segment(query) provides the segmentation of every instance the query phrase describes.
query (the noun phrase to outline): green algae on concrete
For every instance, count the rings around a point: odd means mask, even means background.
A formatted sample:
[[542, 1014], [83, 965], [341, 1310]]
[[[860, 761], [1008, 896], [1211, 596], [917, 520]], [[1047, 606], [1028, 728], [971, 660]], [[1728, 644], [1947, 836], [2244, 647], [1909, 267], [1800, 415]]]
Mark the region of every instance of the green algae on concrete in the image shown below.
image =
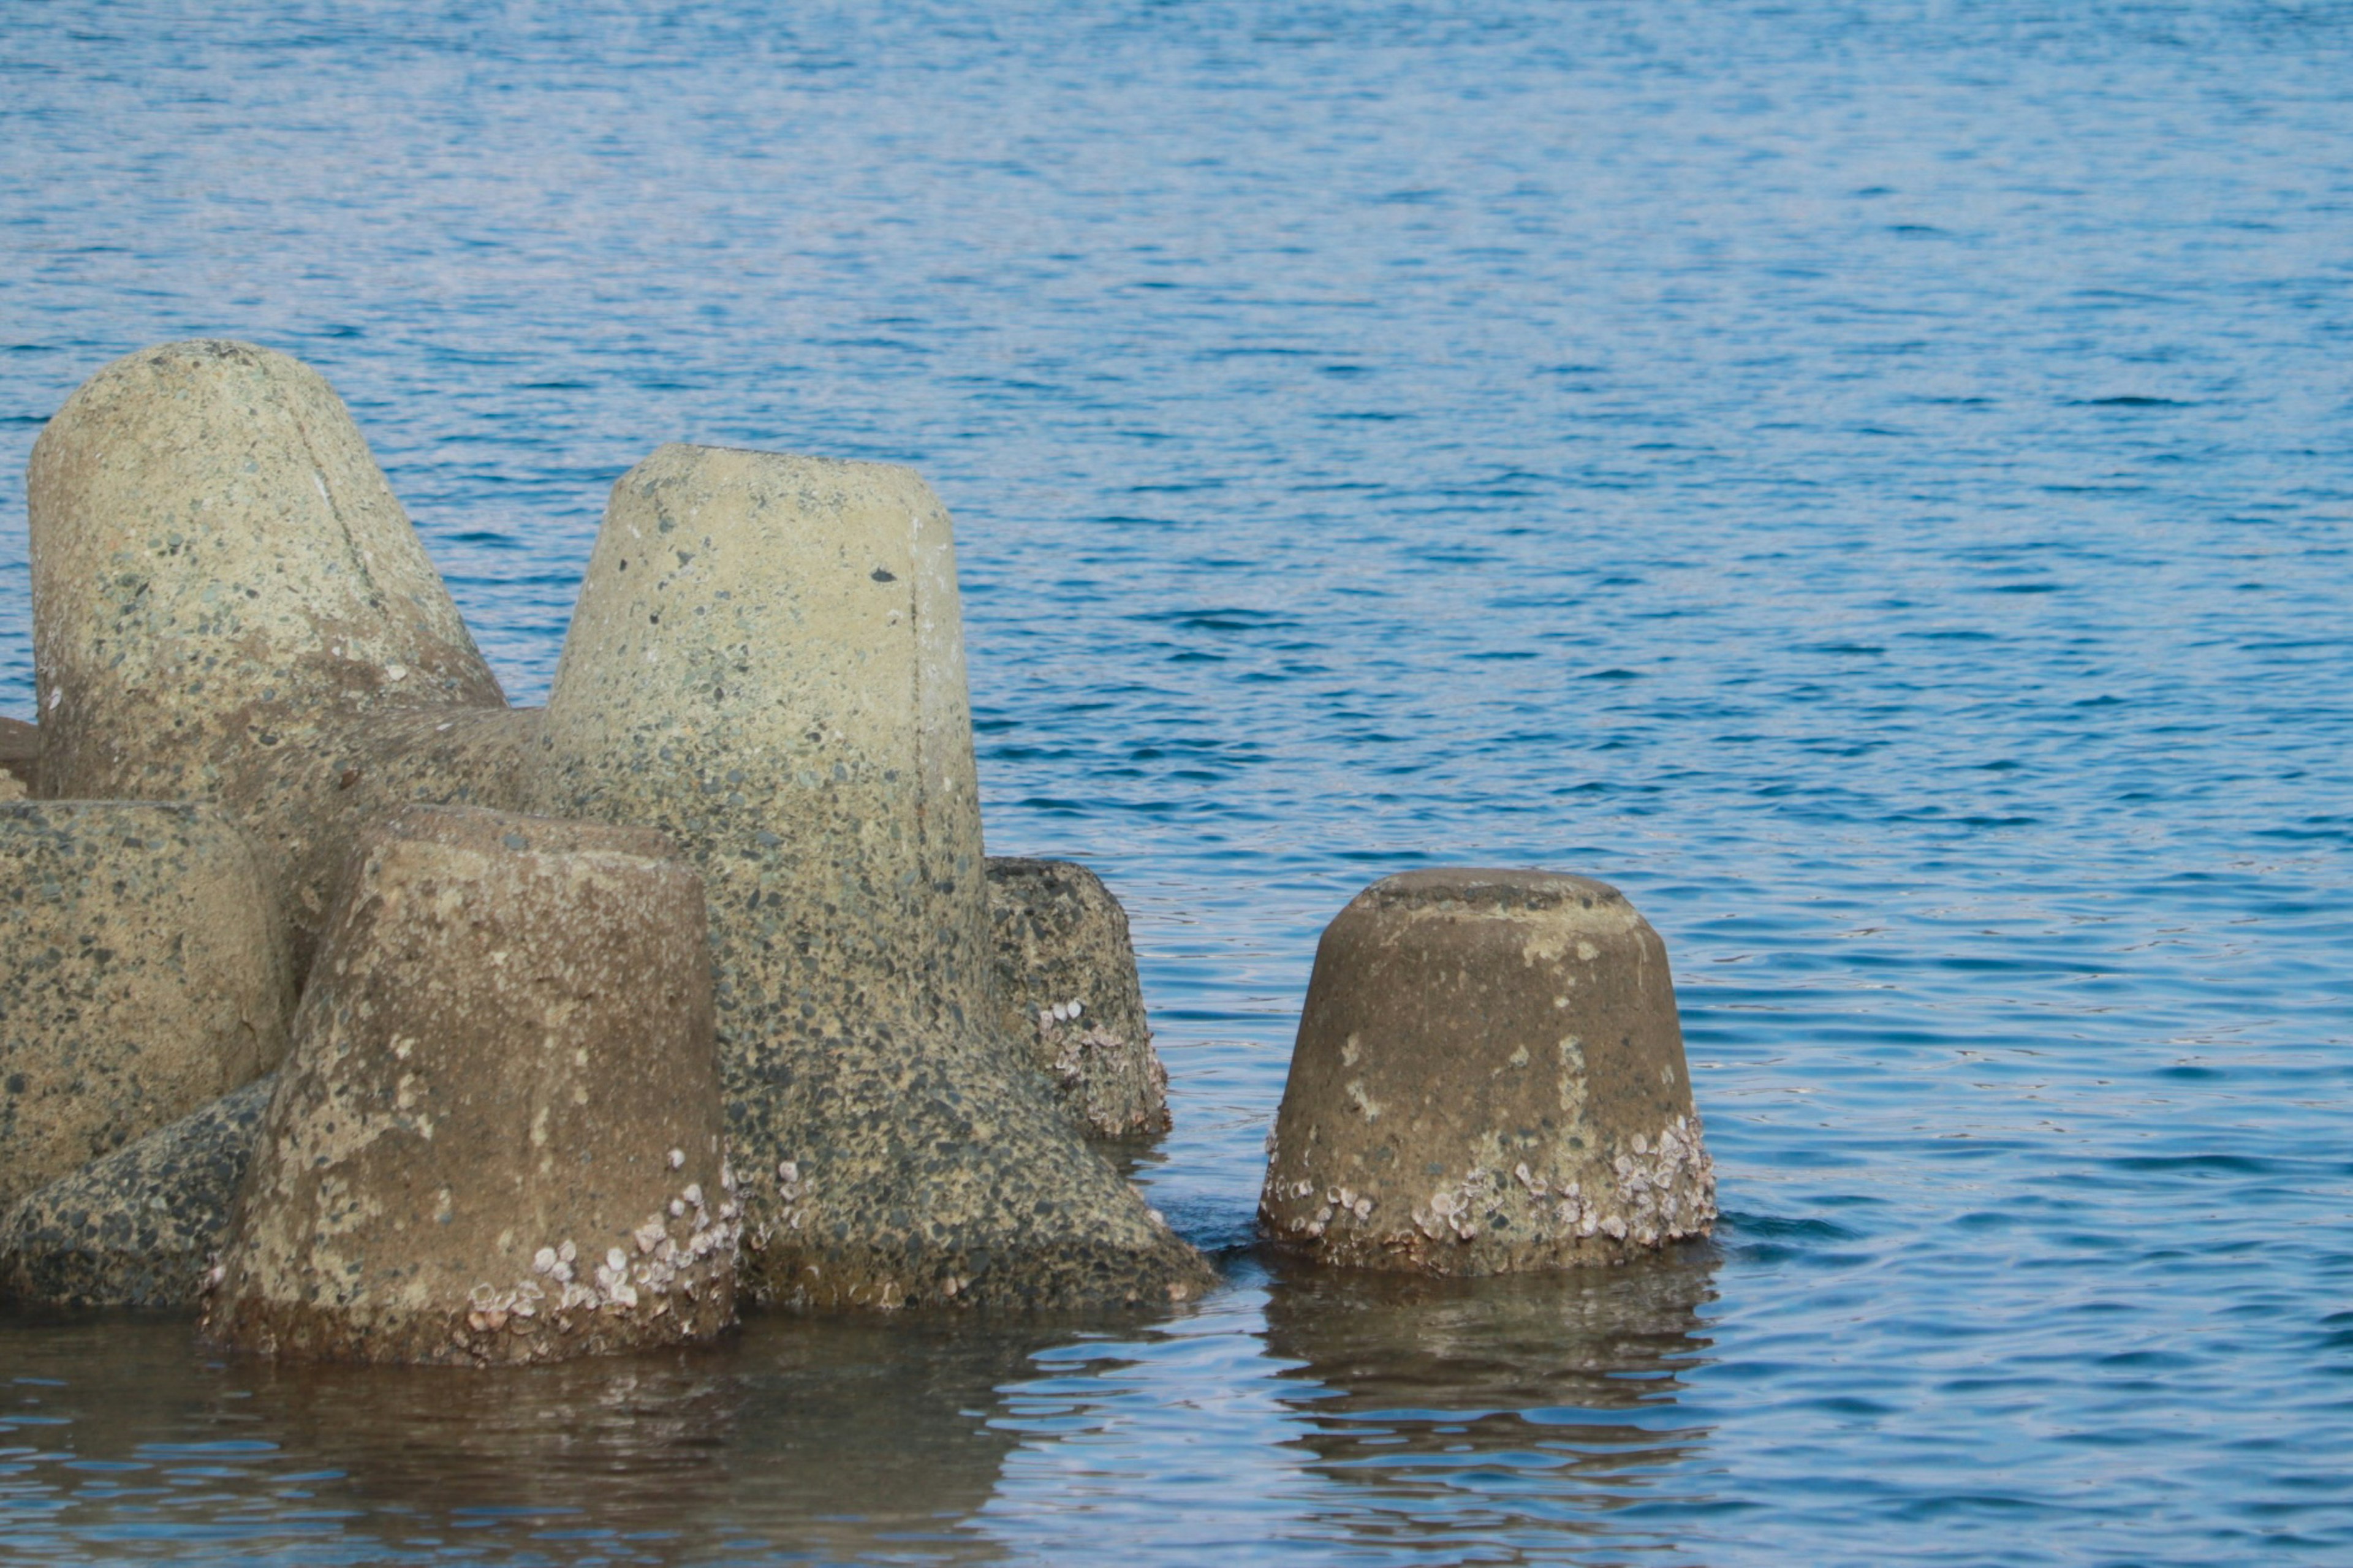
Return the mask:
[[0, 1224], [0, 1300], [59, 1308], [190, 1309], [198, 1303], [210, 1268], [225, 1242], [232, 1202], [243, 1178], [276, 1078], [266, 1076], [28, 1195]]
[[1472, 1276], [1607, 1261], [1712, 1229], [1715, 1184], [1692, 1096], [1665, 945], [1619, 890], [1589, 879], [1537, 871], [1447, 868], [1391, 876], [1363, 891], [1328, 926], [1320, 942], [1270, 1153], [1260, 1217], [1273, 1240], [1320, 1261], [1345, 1266]]
[[1120, 1137], [1165, 1131], [1170, 1127], [1166, 1071], [1153, 1046], [1125, 912], [1098, 876], [1074, 861], [990, 857], [986, 870], [999, 989], [1008, 1005], [1008, 1032], [1031, 1045], [1034, 1059], [1067, 1108], [1092, 1136]]
[[228, 1347], [288, 1358], [480, 1364], [563, 1359], [703, 1339], [732, 1321], [738, 1213], [724, 1154], [701, 879], [656, 832], [467, 808], [414, 808], [391, 816], [364, 837], [322, 945], [206, 1309], [207, 1337]]
[[755, 1300], [817, 1307], [880, 1308], [941, 1302], [1065, 1307], [1187, 1299], [1211, 1282], [1208, 1265], [1154, 1215], [1055, 1103], [1023, 1043], [1008, 1037], [993, 963], [950, 518], [911, 469], [675, 444], [661, 447], [617, 482], [582, 587], [547, 709], [534, 809], [660, 827], [702, 867], [707, 880], [730, 1138], [746, 1187], [744, 1286]]
[[349, 841], [319, 849], [320, 825], [270, 786], [288, 751], [315, 757], [339, 749], [338, 736], [368, 717], [449, 708], [505, 708], [504, 700], [404, 512], [340, 399], [317, 373], [289, 356], [242, 342], [202, 339], [150, 348], [106, 365], [69, 397], [37, 440], [26, 475], [42, 797], [207, 801], [223, 805], [249, 836], [290, 921], [299, 973], [330, 892], [301, 872], [339, 861]]
[[274, 903], [245, 841], [219, 810], [185, 803], [20, 801], [0, 805], [0, 1209], [270, 1070], [284, 1054], [295, 990]]

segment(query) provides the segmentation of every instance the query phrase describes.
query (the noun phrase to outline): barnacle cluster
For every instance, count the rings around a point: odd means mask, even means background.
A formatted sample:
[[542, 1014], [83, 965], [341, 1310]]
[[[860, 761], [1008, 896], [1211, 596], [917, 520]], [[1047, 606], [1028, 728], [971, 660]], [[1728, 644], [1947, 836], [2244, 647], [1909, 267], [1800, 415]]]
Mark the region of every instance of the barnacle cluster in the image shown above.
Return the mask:
[[[715, 1205], [700, 1183], [691, 1181], [628, 1234], [628, 1246], [609, 1246], [600, 1257], [585, 1255], [574, 1237], [536, 1248], [527, 1275], [507, 1287], [478, 1282], [470, 1291], [463, 1324], [452, 1336], [462, 1345], [481, 1353], [491, 1347], [482, 1342], [503, 1333], [529, 1335], [548, 1328], [559, 1334], [575, 1334], [594, 1322], [596, 1314], [639, 1312], [647, 1322], [671, 1314], [675, 1298], [692, 1304], [731, 1271], [741, 1235], [741, 1213], [732, 1170], [722, 1163], [722, 1193]], [[684, 1165], [682, 1151], [671, 1150], [667, 1163], [673, 1171]]]
[[1489, 1250], [1530, 1258], [1558, 1254], [1615, 1256], [1627, 1247], [1649, 1248], [1708, 1232], [1715, 1215], [1714, 1173], [1697, 1116], [1679, 1116], [1654, 1136], [1636, 1132], [1605, 1163], [1590, 1153], [1574, 1161], [1579, 1175], [1541, 1173], [1521, 1160], [1505, 1174], [1493, 1158], [1440, 1184], [1408, 1213], [1374, 1225], [1377, 1197], [1340, 1185], [1299, 1179], [1270, 1186], [1261, 1210], [1277, 1236], [1336, 1260], [1352, 1256], [1400, 1254], [1443, 1272], [1463, 1266], [1448, 1260], [1485, 1236], [1487, 1247], [1460, 1255], [1467, 1260]]

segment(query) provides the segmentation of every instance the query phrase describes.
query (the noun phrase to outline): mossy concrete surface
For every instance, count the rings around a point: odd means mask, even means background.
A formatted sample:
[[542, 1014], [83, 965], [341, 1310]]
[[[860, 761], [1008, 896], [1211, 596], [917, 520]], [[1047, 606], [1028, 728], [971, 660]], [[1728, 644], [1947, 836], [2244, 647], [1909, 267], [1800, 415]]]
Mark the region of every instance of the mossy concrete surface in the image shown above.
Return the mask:
[[548, 702], [534, 809], [660, 827], [706, 874], [730, 1134], [746, 1189], [746, 1289], [767, 1303], [880, 1309], [942, 1302], [1060, 1307], [1186, 1300], [1210, 1283], [1207, 1264], [1153, 1215], [1055, 1102], [1025, 1043], [1010, 1037], [994, 971], [950, 519], [926, 485], [907, 468], [720, 448], [665, 446], [616, 483]]
[[232, 1203], [243, 1177], [276, 1079], [266, 1076], [28, 1195], [0, 1224], [0, 1300], [58, 1308], [188, 1309], [196, 1305], [227, 1234]]
[[1008, 1032], [1029, 1044], [1037, 1065], [1071, 1113], [1092, 1136], [1123, 1137], [1166, 1131], [1170, 1126], [1166, 1073], [1154, 1048], [1126, 915], [1117, 900], [1092, 870], [1072, 861], [992, 857], [985, 864], [1000, 992], [1008, 1005]]
[[243, 837], [218, 810], [187, 803], [17, 801], [0, 805], [0, 1209], [272, 1069], [285, 1053], [295, 988], [273, 900]]

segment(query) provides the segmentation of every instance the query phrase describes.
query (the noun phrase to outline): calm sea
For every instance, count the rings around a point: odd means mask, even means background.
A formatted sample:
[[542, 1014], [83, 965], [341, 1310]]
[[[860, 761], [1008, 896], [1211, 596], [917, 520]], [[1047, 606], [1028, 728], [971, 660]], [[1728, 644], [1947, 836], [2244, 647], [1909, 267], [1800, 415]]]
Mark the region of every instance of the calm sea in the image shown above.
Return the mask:
[[[202, 1358], [183, 1322], [0, 1321], [0, 1557], [12, 1562], [886, 1562], [2280, 1564], [2353, 1562], [2353, 8], [2327, 3], [991, 4], [6, 4], [0, 17], [0, 707], [30, 711], [21, 463], [45, 417], [105, 361], [158, 340], [233, 334], [305, 356], [345, 395], [515, 699], [543, 696], [609, 482], [659, 441], [693, 439], [913, 463], [956, 510], [991, 848], [1088, 859], [1131, 907], [1179, 1124], [1144, 1165], [1156, 1202], [1225, 1268], [1222, 1293], [1157, 1323], [760, 1321], [712, 1352], [505, 1375], [288, 1372]], [[1374, 877], [1436, 863], [1552, 866], [1620, 884], [1667, 937], [1727, 1212], [1716, 1241], [1646, 1268], [1439, 1289], [1291, 1275], [1250, 1250], [1261, 1152], [1319, 928]]]

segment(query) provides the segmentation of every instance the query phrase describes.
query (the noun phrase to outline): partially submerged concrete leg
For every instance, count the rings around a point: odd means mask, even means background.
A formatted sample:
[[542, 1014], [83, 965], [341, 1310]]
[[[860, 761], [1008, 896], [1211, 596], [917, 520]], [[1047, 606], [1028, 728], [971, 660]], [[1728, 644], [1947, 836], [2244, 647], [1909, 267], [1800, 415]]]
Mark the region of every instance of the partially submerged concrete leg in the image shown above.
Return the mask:
[[991, 857], [986, 867], [999, 989], [1009, 1005], [1008, 1033], [1030, 1043], [1036, 1062], [1071, 1114], [1092, 1136], [1117, 1137], [1166, 1131], [1170, 1125], [1166, 1071], [1154, 1049], [1125, 912], [1094, 872], [1071, 861]]
[[65, 1308], [116, 1307], [184, 1310], [198, 1305], [211, 1265], [226, 1241], [231, 1205], [244, 1176], [276, 1079], [264, 1077], [28, 1195], [0, 1224], [0, 1300]]
[[1054, 1307], [1186, 1299], [1211, 1281], [1206, 1263], [1156, 1218], [1054, 1103], [1021, 1043], [1008, 1038], [994, 980], [952, 539], [946, 511], [919, 478], [903, 468], [669, 445], [618, 480], [583, 587], [550, 699], [535, 809], [660, 827], [702, 866], [708, 882], [730, 1134], [746, 1185], [746, 1287], [761, 1301], [851, 1308], [971, 1301]]
[[301, 969], [326, 896], [304, 880], [319, 865], [338, 865], [350, 842], [316, 848], [322, 824], [280, 793], [269, 760], [286, 749], [315, 758], [367, 718], [427, 710], [504, 709], [504, 699], [356, 426], [327, 382], [297, 360], [246, 343], [208, 340], [164, 344], [113, 362], [76, 390], [40, 435], [27, 468], [27, 495], [42, 797], [207, 801], [223, 805], [249, 837], [284, 904]]
[[1450, 1274], [1485, 1274], [1607, 1260], [1710, 1231], [1715, 1215], [1714, 1171], [1701, 1140], [1663, 942], [1618, 890], [1590, 879], [1543, 872], [1443, 869], [1393, 876], [1361, 892], [1327, 928], [1320, 944], [1270, 1156], [1260, 1214], [1272, 1238], [1331, 1264]]
[[547, 1360], [705, 1338], [732, 1321], [737, 1215], [723, 1153], [700, 879], [652, 832], [461, 808], [399, 812], [366, 837], [322, 943], [207, 1310], [207, 1333], [222, 1344], [279, 1356], [381, 1362], [491, 1363]]
[[216, 809], [187, 804], [21, 801], [0, 805], [0, 1209], [270, 1070], [285, 1052], [293, 984], [274, 903], [242, 837]]

